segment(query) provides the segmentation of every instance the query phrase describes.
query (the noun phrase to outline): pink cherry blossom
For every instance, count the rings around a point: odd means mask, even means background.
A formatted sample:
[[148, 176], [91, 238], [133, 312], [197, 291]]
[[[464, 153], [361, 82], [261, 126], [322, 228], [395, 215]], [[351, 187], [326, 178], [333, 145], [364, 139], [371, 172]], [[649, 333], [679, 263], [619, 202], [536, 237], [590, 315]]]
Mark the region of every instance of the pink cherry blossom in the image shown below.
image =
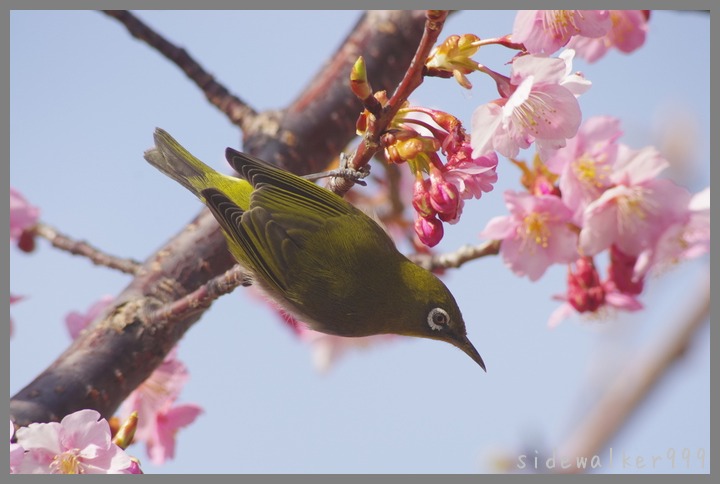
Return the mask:
[[641, 150], [631, 150], [621, 144], [619, 149], [618, 158], [610, 178], [615, 185], [586, 207], [579, 242], [580, 248], [585, 255], [594, 255], [615, 244], [620, 251], [629, 256], [637, 256], [645, 250], [651, 249], [665, 230], [672, 224], [685, 222], [687, 215], [686, 209], [690, 196], [688, 191], [669, 180], [656, 178], [658, 174], [666, 167], [667, 163], [654, 148], [649, 147]]
[[696, 194], [690, 199], [687, 209], [687, 222], [673, 224], [664, 231], [655, 245], [642, 252], [638, 258], [634, 269], [635, 273], [634, 277], [641, 277], [651, 271], [661, 272], [682, 261], [698, 257], [710, 251], [710, 187]]
[[96, 410], [84, 409], [65, 416], [61, 422], [33, 423], [26, 427], [19, 428], [16, 432], [18, 444], [24, 448], [26, 452], [20, 466], [19, 473], [48, 474], [122, 474], [129, 473], [132, 462], [130, 456], [112, 442], [109, 424]]
[[65, 318], [65, 324], [72, 339], [76, 339], [78, 335], [106, 309], [114, 299], [114, 297], [109, 295], [104, 295], [88, 309], [85, 314], [75, 311], [68, 313]]
[[604, 190], [610, 187], [611, 183], [610, 176], [617, 158], [618, 146], [616, 141], [622, 134], [619, 128], [619, 119], [607, 116], [596, 116], [586, 120], [578, 131], [577, 135], [569, 140], [566, 146], [553, 152], [545, 162], [549, 169], [560, 176], [559, 185], [564, 203], [574, 211], [573, 218], [576, 224], [580, 224], [585, 207], [600, 196]]
[[10, 463], [10, 472], [11, 474], [19, 472], [24, 458], [25, 450], [20, 444], [16, 443], [12, 443], [12, 439], [15, 433], [15, 428], [13, 423], [10, 419]]
[[648, 18], [647, 11], [637, 10], [610, 10], [609, 13], [612, 25], [607, 34], [600, 37], [594, 38], [579, 36], [572, 38], [568, 44], [568, 48], [575, 49], [580, 57], [584, 58], [589, 62], [594, 62], [604, 56], [610, 48], [614, 47], [624, 53], [629, 53], [639, 48], [644, 44], [648, 28], [647, 24]]
[[444, 179], [455, 185], [462, 199], [476, 198], [480, 199], [483, 193], [491, 192], [498, 179], [496, 171], [498, 163], [498, 157], [494, 151], [478, 157], [472, 157], [472, 147], [466, 142], [458, 149], [448, 155], [448, 162], [445, 167]]
[[180, 428], [189, 425], [203, 411], [199, 406], [192, 404], [185, 404], [173, 406], [189, 376], [185, 366], [176, 356], [177, 352], [174, 348], [165, 359], [145, 381], [133, 391], [123, 403], [120, 412], [125, 420], [134, 411], [138, 411], [138, 424], [135, 434], [135, 441], [145, 441], [148, 455], [155, 464], [162, 464], [166, 459], [174, 457], [174, 441], [175, 435]]
[[[595, 312], [591, 313], [594, 317], [598, 317], [607, 316], [614, 311], [619, 310], [630, 312], [641, 310], [643, 306], [641, 302], [635, 296], [622, 293], [610, 282], [603, 283], [604, 296], [604, 304], [599, 307]], [[548, 320], [548, 327], [553, 328], [559, 325], [565, 319], [574, 315], [579, 314], [575, 307], [569, 302], [566, 295], [555, 295], [552, 299], [566, 301], [553, 311]]]
[[496, 217], [490, 220], [481, 234], [485, 238], [502, 240], [500, 251], [504, 261], [515, 273], [521, 276], [527, 275], [532, 281], [539, 279], [550, 265], [557, 263], [569, 263], [577, 259], [577, 234], [569, 225], [572, 213], [558, 197], [550, 195], [535, 196], [525, 193], [518, 193], [508, 190], [504, 198], [511, 215]]
[[11, 241], [18, 242], [23, 232], [36, 224], [39, 217], [39, 209], [29, 203], [21, 193], [12, 187], [10, 187], [10, 237]]
[[552, 54], [568, 43], [573, 36], [582, 35], [589, 37], [600, 37], [606, 35], [611, 26], [610, 17], [607, 10], [519, 10], [516, 16], [513, 28], [512, 41], [523, 44], [530, 54]]
[[171, 401], [166, 400], [163, 406], [153, 416], [153, 420], [148, 428], [151, 434], [142, 436], [146, 443], [148, 455], [153, 463], [157, 465], [163, 464], [166, 460], [175, 458], [175, 436], [180, 429], [189, 426], [202, 413], [202, 409], [198, 406], [193, 404], [181, 404], [173, 406]]
[[477, 157], [494, 150], [510, 158], [517, 156], [519, 149], [526, 149], [535, 141], [542, 157], [550, 150], [565, 146], [566, 139], [574, 137], [580, 125], [581, 113], [576, 97], [590, 87], [590, 83], [576, 74], [571, 74], [573, 51], [565, 51], [560, 58], [550, 58], [538, 55], [527, 55], [514, 58], [511, 77], [500, 92], [509, 91], [509, 95], [478, 107], [472, 115], [472, 156]]

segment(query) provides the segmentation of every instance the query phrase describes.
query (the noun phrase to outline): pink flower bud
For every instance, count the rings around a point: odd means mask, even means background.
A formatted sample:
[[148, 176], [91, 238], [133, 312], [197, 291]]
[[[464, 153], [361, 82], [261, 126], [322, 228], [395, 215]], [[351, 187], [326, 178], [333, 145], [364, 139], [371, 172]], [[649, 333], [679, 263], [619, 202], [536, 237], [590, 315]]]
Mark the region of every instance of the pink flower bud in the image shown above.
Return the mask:
[[414, 225], [415, 231], [422, 243], [430, 247], [437, 245], [442, 238], [444, 233], [442, 222], [435, 218], [430, 218], [418, 217], [416, 220]]
[[634, 278], [634, 270], [637, 260], [637, 256], [630, 256], [624, 253], [613, 244], [610, 249], [610, 265], [608, 270], [609, 278], [614, 284], [618, 291], [625, 294], [632, 295], [637, 295], [642, 292], [645, 280], [641, 277]]
[[569, 268], [567, 281], [568, 283], [568, 303], [572, 305], [579, 313], [588, 312], [596, 312], [605, 302], [605, 291], [591, 257], [585, 257], [578, 259], [575, 263], [575, 273]]
[[23, 252], [30, 253], [34, 251], [36, 246], [35, 239], [35, 230], [29, 229], [22, 231], [18, 239], [17, 243], [17, 247]]
[[39, 218], [39, 209], [28, 202], [20, 192], [10, 186], [10, 240], [18, 243], [22, 251], [31, 252], [34, 248], [34, 227]]
[[438, 170], [433, 170], [430, 179], [430, 185], [429, 190], [431, 207], [439, 213], [444, 214], [452, 220], [457, 217], [460, 197], [457, 188], [443, 178], [443, 174]]
[[427, 218], [434, 216], [436, 212], [431, 205], [430, 195], [427, 188], [429, 184], [428, 180], [419, 179], [415, 182], [412, 203], [413, 207], [419, 216]]

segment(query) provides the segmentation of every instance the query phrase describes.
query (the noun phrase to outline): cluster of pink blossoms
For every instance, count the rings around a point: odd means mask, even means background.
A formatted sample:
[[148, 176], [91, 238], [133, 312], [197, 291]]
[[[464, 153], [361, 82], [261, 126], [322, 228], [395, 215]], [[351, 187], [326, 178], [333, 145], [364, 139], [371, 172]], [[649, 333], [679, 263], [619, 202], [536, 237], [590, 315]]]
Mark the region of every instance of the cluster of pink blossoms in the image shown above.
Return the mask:
[[[26, 427], [21, 427], [16, 430], [10, 421], [10, 473], [17, 474], [137, 474], [141, 473], [139, 466], [127, 453], [112, 441], [109, 423], [96, 411], [85, 409], [65, 416], [60, 422], [33, 423]], [[11, 442], [14, 434], [17, 442]]]
[[[415, 177], [412, 204], [416, 212], [415, 231], [421, 242], [430, 247], [437, 245], [444, 233], [442, 222], [456, 224], [461, 215], [465, 199], [480, 198], [482, 193], [491, 191], [497, 179], [496, 169], [498, 161], [497, 155], [493, 152], [477, 156], [473, 155], [469, 137], [458, 119], [444, 112], [418, 107], [407, 107], [400, 110], [393, 122], [393, 126], [383, 138], [387, 160], [396, 163], [407, 163]], [[447, 161], [443, 163], [438, 152], [443, 153]]]
[[645, 10], [522, 10], [517, 13], [513, 29], [512, 40], [523, 44], [528, 53], [550, 55], [565, 46], [576, 50], [578, 55], [593, 63], [603, 56], [612, 46], [625, 53], [631, 52], [643, 45], [646, 36], [649, 11]]
[[[434, 49], [426, 61], [428, 75], [454, 78], [466, 89], [473, 87], [466, 75], [479, 70], [494, 79], [501, 97], [477, 108], [472, 119], [472, 137], [468, 137], [459, 121], [449, 114], [429, 109], [405, 107], [399, 111], [383, 139], [387, 160], [397, 163], [408, 163], [416, 178], [413, 201], [416, 217], [414, 228], [421, 242], [432, 248], [443, 238], [443, 222], [456, 223], [460, 217], [464, 201], [491, 190], [496, 180], [497, 152], [510, 158], [534, 143], [544, 159], [576, 134], [581, 122], [581, 113], [577, 98], [590, 87], [590, 82], [572, 70], [573, 49], [567, 49], [557, 58], [547, 57], [565, 45], [572, 46], [583, 56], [594, 62], [613, 45], [626, 53], [634, 50], [644, 43], [648, 15], [645, 11], [575, 10], [519, 11], [512, 35], [494, 39], [481, 39], [474, 34], [452, 35]], [[470, 59], [482, 45], [499, 44], [523, 49], [523, 54], [513, 58], [510, 77], [502, 75]], [[367, 129], [367, 111], [358, 120], [358, 135]], [[443, 164], [438, 155], [441, 150], [448, 162]], [[377, 98], [384, 105], [385, 97]]]
[[[179, 430], [191, 424], [202, 412], [202, 408], [194, 404], [177, 404], [176, 401], [189, 377], [186, 366], [177, 358], [177, 352], [174, 348], [148, 378], [131, 393], [121, 406], [120, 417], [125, 420], [135, 411], [138, 415], [138, 422], [134, 440], [145, 442], [147, 454], [155, 465], [159, 465], [174, 457], [176, 435]], [[66, 316], [66, 325], [72, 338], [76, 338], [85, 327], [102, 314], [114, 298], [110, 296], [104, 296], [84, 313], [72, 312]]]
[[[523, 165], [525, 173], [524, 182], [527, 192], [506, 191], [505, 200], [511, 215], [492, 218], [481, 234], [485, 237], [502, 241], [501, 252], [504, 262], [516, 273], [537, 281], [551, 264], [569, 264], [567, 295], [557, 297], [566, 302], [551, 318], [551, 326], [573, 312], [594, 312], [606, 306], [636, 311], [642, 307], [636, 297], [642, 292], [645, 278], [650, 271], [706, 253], [709, 249], [709, 189], [693, 196], [688, 190], [667, 179], [657, 177], [669, 165], [653, 147], [635, 150], [617, 142], [621, 134], [618, 120], [610, 117], [595, 117], [587, 120], [565, 147], [555, 150], [545, 157], [537, 157], [533, 171]], [[605, 280], [599, 276], [593, 257], [608, 250], [610, 262]]]

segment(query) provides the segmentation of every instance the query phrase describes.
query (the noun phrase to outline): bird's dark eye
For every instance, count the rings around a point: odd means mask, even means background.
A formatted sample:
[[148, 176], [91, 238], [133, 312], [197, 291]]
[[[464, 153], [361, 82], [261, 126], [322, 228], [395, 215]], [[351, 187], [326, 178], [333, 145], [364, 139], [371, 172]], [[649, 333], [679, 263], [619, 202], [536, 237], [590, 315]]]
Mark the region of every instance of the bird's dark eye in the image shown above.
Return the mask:
[[433, 308], [428, 314], [427, 321], [430, 327], [434, 330], [440, 330], [448, 324], [450, 320], [450, 317], [446, 311], [441, 308]]

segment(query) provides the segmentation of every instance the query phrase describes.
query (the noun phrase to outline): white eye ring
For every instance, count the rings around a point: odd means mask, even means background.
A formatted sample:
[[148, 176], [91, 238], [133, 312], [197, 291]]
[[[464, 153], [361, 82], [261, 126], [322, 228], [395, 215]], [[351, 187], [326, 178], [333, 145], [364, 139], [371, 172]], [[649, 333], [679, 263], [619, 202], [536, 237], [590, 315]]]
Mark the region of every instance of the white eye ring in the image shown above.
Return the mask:
[[448, 324], [450, 320], [450, 317], [446, 311], [441, 308], [434, 308], [429, 312], [427, 317], [427, 321], [432, 330], [440, 330]]

